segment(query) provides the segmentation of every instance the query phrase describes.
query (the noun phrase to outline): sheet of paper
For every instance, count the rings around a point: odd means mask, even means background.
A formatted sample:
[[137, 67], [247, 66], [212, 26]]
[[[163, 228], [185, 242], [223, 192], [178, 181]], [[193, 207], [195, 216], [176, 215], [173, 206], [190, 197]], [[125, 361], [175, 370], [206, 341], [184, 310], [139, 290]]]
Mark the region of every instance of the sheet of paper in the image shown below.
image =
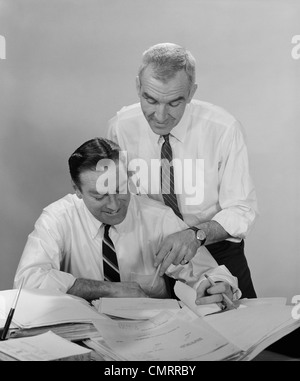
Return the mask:
[[177, 312], [180, 308], [177, 300], [173, 299], [166, 299], [144, 298], [101, 298], [92, 302], [96, 308], [98, 312], [109, 315], [127, 319], [133, 319], [137, 320], [144, 319], [149, 319], [158, 314], [164, 310], [172, 311]]
[[88, 349], [68, 341], [50, 331], [40, 335], [25, 338], [13, 339], [0, 342], [0, 351], [20, 361], [50, 361], [64, 358], [88, 354], [92, 351]]
[[[41, 289], [22, 289], [15, 311], [13, 319], [13, 323], [22, 328], [26, 328], [72, 322], [91, 322], [92, 320], [104, 318], [100, 314], [85, 301], [83, 299], [74, 297], [57, 291]], [[0, 322], [4, 322], [2, 317], [7, 316], [12, 305], [15, 296], [16, 290], [0, 291], [0, 316], [2, 319]]]
[[265, 298], [260, 298], [246, 299], [248, 298], [242, 299], [240, 301], [241, 305], [247, 306], [251, 307], [249, 306], [268, 305], [286, 305], [287, 299], [286, 297], [263, 297]]
[[196, 296], [196, 290], [182, 282], [178, 281], [175, 284], [174, 290], [177, 297], [196, 314], [199, 316], [204, 316], [221, 311], [221, 309], [216, 303], [205, 305], [197, 305], [195, 304]]
[[[246, 351], [258, 344], [278, 330], [282, 328], [291, 326], [298, 323], [291, 316], [292, 306], [287, 306], [280, 303], [271, 304], [269, 303], [262, 303], [258, 300], [256, 306], [253, 300], [252, 305], [247, 308], [243, 308], [236, 310], [230, 310], [224, 313], [205, 316], [203, 319], [235, 345], [245, 351]], [[300, 322], [298, 324], [300, 327]]]
[[128, 360], [147, 361], [175, 361], [198, 360], [217, 360], [220, 355], [220, 349], [222, 358], [236, 355], [237, 349], [208, 325], [201, 318], [193, 316], [192, 318], [188, 316], [192, 312], [187, 309], [181, 309], [176, 314], [169, 312], [163, 312], [157, 315], [152, 319], [144, 321], [118, 321], [114, 320], [106, 321], [100, 321], [94, 323], [107, 344], [120, 356]]

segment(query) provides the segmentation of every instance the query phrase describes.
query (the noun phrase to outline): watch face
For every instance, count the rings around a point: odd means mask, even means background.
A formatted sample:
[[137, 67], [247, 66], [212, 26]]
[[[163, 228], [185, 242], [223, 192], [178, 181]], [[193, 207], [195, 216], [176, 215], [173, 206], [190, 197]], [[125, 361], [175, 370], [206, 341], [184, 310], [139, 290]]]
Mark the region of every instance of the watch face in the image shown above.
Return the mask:
[[197, 239], [201, 240], [202, 241], [206, 239], [206, 235], [204, 231], [202, 230], [198, 230], [197, 235]]
[[206, 234], [203, 230], [196, 228], [198, 227], [191, 227], [188, 229], [191, 229], [195, 231], [196, 239], [202, 244], [200, 245], [204, 245], [207, 237], [206, 238]]

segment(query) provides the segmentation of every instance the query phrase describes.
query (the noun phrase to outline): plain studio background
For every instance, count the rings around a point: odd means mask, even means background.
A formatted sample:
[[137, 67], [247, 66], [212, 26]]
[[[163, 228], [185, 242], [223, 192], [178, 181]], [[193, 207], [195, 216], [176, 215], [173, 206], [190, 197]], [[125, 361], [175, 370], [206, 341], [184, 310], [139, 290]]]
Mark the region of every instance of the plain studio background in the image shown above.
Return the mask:
[[0, 0], [0, 33], [6, 40], [6, 59], [0, 59], [0, 246], [0, 289], [11, 288], [15, 271], [26, 240], [43, 207], [72, 191], [67, 164], [68, 156], [81, 144], [92, 137], [105, 135], [107, 121], [123, 106], [138, 101], [135, 89], [135, 79], [142, 52], [152, 44], [166, 41], [178, 43], [187, 47], [197, 59], [197, 81], [199, 86], [195, 97], [222, 106], [236, 116], [243, 124], [247, 137], [252, 177], [255, 183], [260, 207], [260, 216], [246, 241], [246, 253], [258, 296], [286, 296], [290, 302], [292, 297], [300, 293], [300, 257], [299, 253], [300, 223], [299, 176], [300, 170], [298, 154], [300, 109], [300, 60], [292, 58], [292, 37], [300, 34], [300, 5], [298, 1], [274, 0], [226, 0], [220, 1], [180, 0]]

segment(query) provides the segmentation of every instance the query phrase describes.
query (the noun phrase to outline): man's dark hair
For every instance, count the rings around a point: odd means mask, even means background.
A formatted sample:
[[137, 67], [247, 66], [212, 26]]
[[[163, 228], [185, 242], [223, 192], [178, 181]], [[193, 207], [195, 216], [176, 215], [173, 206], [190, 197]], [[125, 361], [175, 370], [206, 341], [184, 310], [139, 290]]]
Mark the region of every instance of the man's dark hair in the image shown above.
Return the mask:
[[70, 174], [73, 181], [76, 186], [81, 190], [80, 175], [83, 171], [90, 170], [96, 170], [97, 164], [100, 160], [105, 159], [110, 159], [116, 162], [119, 158], [120, 147], [115, 143], [107, 139], [103, 138], [94, 138], [84, 143], [78, 148], [75, 150], [68, 160]]

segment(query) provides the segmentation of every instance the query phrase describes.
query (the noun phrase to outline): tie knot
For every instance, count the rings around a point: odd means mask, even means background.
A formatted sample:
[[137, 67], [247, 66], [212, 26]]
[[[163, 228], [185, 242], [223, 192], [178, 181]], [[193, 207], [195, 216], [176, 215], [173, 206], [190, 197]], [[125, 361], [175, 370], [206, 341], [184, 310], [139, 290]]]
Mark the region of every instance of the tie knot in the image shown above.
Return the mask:
[[107, 236], [108, 236], [109, 228], [110, 230], [111, 225], [105, 224], [104, 227], [104, 235]]
[[163, 137], [166, 143], [169, 143], [169, 135], [171, 134], [165, 134], [167, 135], [163, 135]]

